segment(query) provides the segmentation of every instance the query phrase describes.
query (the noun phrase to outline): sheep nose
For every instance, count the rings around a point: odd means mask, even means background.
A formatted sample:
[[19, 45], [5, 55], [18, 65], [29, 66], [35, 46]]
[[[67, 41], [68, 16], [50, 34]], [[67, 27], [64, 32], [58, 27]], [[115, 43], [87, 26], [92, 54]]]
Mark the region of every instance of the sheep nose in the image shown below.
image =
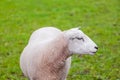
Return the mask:
[[98, 47], [96, 46], [93, 48], [98, 49]]

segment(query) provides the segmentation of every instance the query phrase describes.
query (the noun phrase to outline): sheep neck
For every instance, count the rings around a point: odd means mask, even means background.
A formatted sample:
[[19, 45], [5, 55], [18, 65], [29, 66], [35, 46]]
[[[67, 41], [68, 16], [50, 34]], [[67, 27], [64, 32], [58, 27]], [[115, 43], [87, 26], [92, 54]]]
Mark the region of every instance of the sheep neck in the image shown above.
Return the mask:
[[60, 68], [64, 67], [66, 59], [67, 59], [70, 55], [71, 57], [70, 52], [68, 49], [68, 44], [66, 40], [63, 36], [60, 37], [63, 37], [59, 39], [59, 38], [55, 40], [54, 44], [55, 43], [57, 44], [53, 45], [53, 49], [50, 50], [52, 50], [50, 54], [53, 56], [50, 57], [49, 55], [49, 63], [48, 61], [49, 65], [48, 63], [49, 67], [51, 65], [54, 70], [50, 69], [52, 72], [53, 70], [54, 72], [55, 68], [57, 73], [59, 69], [60, 71]]
[[56, 79], [55, 80], [61, 80], [59, 76], [65, 73], [64, 72], [64, 71], [66, 63], [66, 59], [71, 56], [70, 51], [68, 49], [68, 45], [67, 40], [63, 37], [61, 37], [57, 39], [52, 42], [51, 42], [50, 46], [52, 43], [52, 47], [49, 47], [49, 54], [47, 54], [45, 55], [43, 61], [44, 59], [43, 63], [45, 65], [41, 68], [44, 69], [44, 68], [47, 69], [46, 71], [51, 78], [52, 75], [53, 78], [51, 79], [54, 80], [54, 75]]

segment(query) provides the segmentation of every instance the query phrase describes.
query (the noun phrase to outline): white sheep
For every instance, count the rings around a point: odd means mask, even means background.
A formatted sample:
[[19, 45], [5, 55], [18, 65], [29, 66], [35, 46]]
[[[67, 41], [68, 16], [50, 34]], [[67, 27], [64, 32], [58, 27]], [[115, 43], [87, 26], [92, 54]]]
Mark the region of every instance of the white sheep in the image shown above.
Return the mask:
[[65, 80], [68, 73], [69, 67], [70, 69], [71, 59], [71, 55], [74, 54], [86, 54], [84, 53], [94, 54], [97, 50], [98, 49], [96, 44], [87, 36], [80, 30], [78, 28], [74, 28], [63, 32], [58, 29], [51, 27], [44, 27], [46, 28], [42, 28], [34, 32], [31, 36], [27, 46], [24, 49], [21, 55], [20, 60], [20, 66], [25, 76], [29, 78], [31, 80]]

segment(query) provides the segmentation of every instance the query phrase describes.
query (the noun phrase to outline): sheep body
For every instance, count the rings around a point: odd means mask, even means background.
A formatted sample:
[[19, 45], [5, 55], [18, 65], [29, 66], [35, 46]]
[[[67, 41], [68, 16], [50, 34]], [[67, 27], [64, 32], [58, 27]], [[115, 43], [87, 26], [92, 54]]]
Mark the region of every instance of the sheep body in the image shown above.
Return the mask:
[[[58, 58], [62, 56], [65, 57], [64, 55], [58, 55], [61, 53], [65, 53], [60, 51], [64, 51], [62, 50], [66, 51], [64, 49], [65, 47], [67, 51], [67, 43], [62, 34], [62, 33], [63, 32], [58, 29], [52, 27], [48, 27], [46, 28], [38, 29], [37, 31], [33, 32], [33, 33], [30, 38], [29, 41], [28, 45], [26, 46], [21, 55], [20, 63], [21, 67], [22, 70], [25, 76], [30, 78], [30, 80], [65, 80], [66, 77], [68, 73], [68, 71], [70, 67], [71, 62], [71, 58], [70, 56], [67, 60], [63, 59], [60, 59]], [[50, 70], [53, 69], [53, 71], [51, 73]], [[59, 66], [63, 66], [61, 67], [60, 68], [62, 69], [59, 69]], [[60, 36], [58, 37], [56, 39], [56, 36]], [[55, 68], [56, 70], [55, 72], [54, 70]], [[59, 61], [55, 60], [58, 59]], [[64, 60], [66, 61], [61, 61]], [[52, 66], [54, 65], [55, 67]], [[58, 66], [58, 71], [57, 69]], [[61, 45], [62, 44], [64, 45]]]

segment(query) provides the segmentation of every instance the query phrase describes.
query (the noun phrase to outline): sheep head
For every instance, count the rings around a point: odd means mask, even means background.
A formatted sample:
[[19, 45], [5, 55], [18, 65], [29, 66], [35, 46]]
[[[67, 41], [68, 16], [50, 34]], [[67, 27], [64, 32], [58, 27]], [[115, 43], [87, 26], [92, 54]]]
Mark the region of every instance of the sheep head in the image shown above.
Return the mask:
[[96, 52], [98, 48], [96, 44], [85, 34], [80, 30], [78, 29], [80, 28], [72, 28], [72, 29], [65, 31], [64, 30], [65, 37], [66, 37], [68, 41], [68, 45], [69, 51], [73, 54], [92, 54], [96, 53]]

